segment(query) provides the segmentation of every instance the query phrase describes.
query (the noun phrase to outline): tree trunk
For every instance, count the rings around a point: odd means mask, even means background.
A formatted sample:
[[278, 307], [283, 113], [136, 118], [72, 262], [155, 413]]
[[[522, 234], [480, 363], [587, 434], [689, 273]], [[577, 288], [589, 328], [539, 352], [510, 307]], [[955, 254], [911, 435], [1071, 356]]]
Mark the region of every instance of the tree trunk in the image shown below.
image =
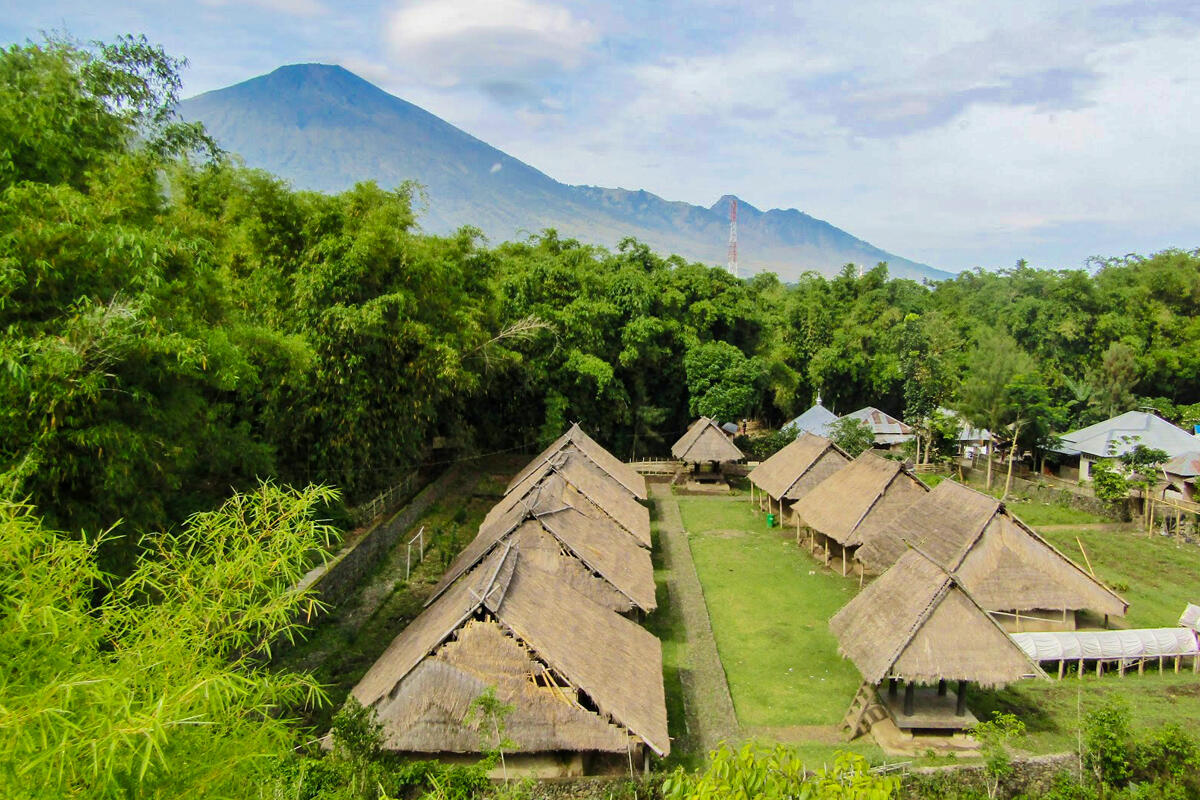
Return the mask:
[[1006, 480], [1003, 494], [1001, 500], [1006, 500], [1010, 492], [1013, 470], [1014, 456], [1018, 449], [1019, 424], [1014, 423], [1013, 430], [1013, 439], [1010, 446], [1010, 450], [1008, 460]]
[[990, 492], [993, 482], [993, 470], [994, 438], [988, 442], [986, 457], [987, 459], [986, 482], [986, 487]]

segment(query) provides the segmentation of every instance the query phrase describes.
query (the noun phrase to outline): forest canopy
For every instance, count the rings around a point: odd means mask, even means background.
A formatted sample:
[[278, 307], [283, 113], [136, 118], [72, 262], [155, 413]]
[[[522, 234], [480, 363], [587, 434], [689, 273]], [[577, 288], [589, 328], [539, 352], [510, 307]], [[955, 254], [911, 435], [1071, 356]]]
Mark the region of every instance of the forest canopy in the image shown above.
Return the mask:
[[[7, 495], [28, 501], [53, 527], [73, 531], [166, 529], [263, 479], [337, 486], [351, 503], [365, 499], [422, 460], [436, 436], [463, 453], [537, 447], [577, 420], [623, 458], [662, 454], [696, 414], [757, 418], [778, 426], [820, 397], [839, 414], [870, 405], [914, 421], [939, 408], [976, 409], [975, 417], [1009, 425], [1019, 397], [1044, 407], [1037, 420], [1021, 423], [1027, 435], [1041, 437], [1147, 403], [1184, 425], [1200, 415], [1200, 256], [1182, 251], [1095, 261], [1091, 269], [972, 271], [930, 286], [889, 277], [884, 263], [864, 271], [850, 265], [832, 279], [810, 272], [789, 286], [770, 273], [739, 281], [724, 270], [658, 254], [633, 239], [610, 251], [544, 231], [523, 241], [490, 244], [471, 227], [446, 237], [424, 234], [413, 210], [413, 186], [381, 187], [366, 182], [336, 196], [304, 192], [219, 152], [200, 127], [173, 118], [181, 63], [140, 38], [87, 47], [56, 40], [8, 48], [0, 57], [0, 137], [11, 144], [0, 158], [0, 478]], [[133, 534], [108, 544], [116, 568], [131, 567]]]

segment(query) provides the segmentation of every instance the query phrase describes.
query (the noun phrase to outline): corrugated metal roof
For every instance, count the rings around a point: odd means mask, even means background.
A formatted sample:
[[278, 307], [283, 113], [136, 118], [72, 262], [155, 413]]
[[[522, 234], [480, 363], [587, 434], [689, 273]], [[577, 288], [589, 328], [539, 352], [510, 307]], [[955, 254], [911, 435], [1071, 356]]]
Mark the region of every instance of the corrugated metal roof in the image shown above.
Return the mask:
[[1189, 452], [1200, 450], [1200, 439], [1152, 413], [1143, 411], [1130, 411], [1099, 423], [1063, 435], [1056, 451], [1068, 455], [1085, 454], [1099, 458], [1124, 455], [1137, 444], [1163, 450], [1173, 457]]
[[1169, 461], [1163, 465], [1163, 470], [1170, 474], [1182, 477], [1194, 477], [1200, 475], [1200, 451], [1191, 451], [1179, 455]]
[[872, 427], [877, 444], [891, 444], [904, 442], [913, 439], [913, 429], [903, 422], [873, 407], [867, 407], [845, 415], [843, 418], [853, 418], [865, 421]]
[[797, 434], [806, 432], [821, 436], [828, 436], [829, 426], [839, 418], [818, 402], [818, 403], [788, 423], [784, 426], [797, 428]]

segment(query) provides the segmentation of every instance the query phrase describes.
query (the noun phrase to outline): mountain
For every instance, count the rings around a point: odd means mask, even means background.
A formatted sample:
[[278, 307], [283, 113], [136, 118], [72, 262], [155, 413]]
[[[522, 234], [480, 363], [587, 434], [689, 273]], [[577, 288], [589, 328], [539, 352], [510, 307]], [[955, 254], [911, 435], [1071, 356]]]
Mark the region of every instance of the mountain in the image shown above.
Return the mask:
[[[648, 192], [563, 184], [414, 105], [389, 94], [341, 67], [315, 64], [284, 66], [269, 74], [183, 101], [178, 108], [183, 119], [201, 121], [224, 149], [239, 154], [249, 166], [262, 168], [287, 179], [299, 188], [335, 192], [367, 179], [389, 188], [411, 178], [427, 187], [428, 205], [419, 218], [423, 230], [445, 234], [467, 223], [479, 228], [493, 241], [511, 240], [552, 226], [563, 236], [611, 247], [629, 235], [660, 251], [719, 266], [726, 262], [729, 196], [723, 197], [710, 208], [669, 201]], [[948, 273], [888, 253], [830, 224], [793, 209], [761, 211], [739, 199], [739, 252], [743, 275], [770, 270], [791, 281], [807, 269], [833, 275], [849, 261], [869, 267], [886, 260], [892, 275], [917, 279], [949, 277]]]

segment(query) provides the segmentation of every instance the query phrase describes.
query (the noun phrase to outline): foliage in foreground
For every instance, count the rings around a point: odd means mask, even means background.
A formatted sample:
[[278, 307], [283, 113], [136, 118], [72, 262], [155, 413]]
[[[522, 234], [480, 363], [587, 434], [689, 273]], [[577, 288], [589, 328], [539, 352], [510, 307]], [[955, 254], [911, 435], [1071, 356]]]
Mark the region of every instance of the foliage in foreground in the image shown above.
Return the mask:
[[735, 752], [725, 744], [712, 753], [704, 772], [687, 773], [681, 767], [662, 781], [662, 794], [665, 800], [748, 800], [752, 797], [773, 800], [887, 800], [896, 796], [900, 786], [899, 777], [873, 774], [863, 756], [840, 752], [832, 767], [824, 766], [815, 771], [809, 771], [796, 753], [783, 746], [768, 749], [754, 744], [747, 744]]
[[0, 686], [0, 796], [12, 799], [75, 796], [94, 798], [251, 796], [270, 758], [288, 749], [297, 733], [279, 711], [322, 699], [322, 691], [308, 675], [266, 670], [261, 664], [280, 637], [291, 637], [314, 608], [313, 598], [291, 589], [317, 554], [326, 552], [335, 532], [314, 517], [314, 509], [335, 499], [334, 491], [319, 487], [291, 491], [268, 483], [233, 497], [218, 510], [193, 515], [178, 532], [147, 537], [147, 551], [126, 579], [116, 584], [96, 566], [96, 553], [102, 537], [81, 541], [47, 529], [27, 505], [0, 502], [0, 662], [8, 665]]

